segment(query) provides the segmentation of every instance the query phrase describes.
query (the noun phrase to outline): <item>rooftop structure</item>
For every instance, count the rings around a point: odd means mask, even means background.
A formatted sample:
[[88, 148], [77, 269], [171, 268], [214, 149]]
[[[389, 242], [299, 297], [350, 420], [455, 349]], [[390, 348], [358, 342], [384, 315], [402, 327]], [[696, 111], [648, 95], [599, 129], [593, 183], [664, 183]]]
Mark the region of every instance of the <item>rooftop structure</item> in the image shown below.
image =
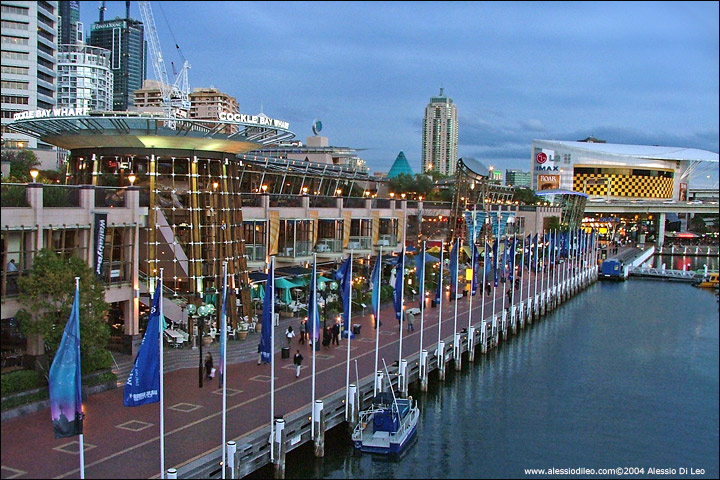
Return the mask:
[[405, 156], [404, 152], [400, 151], [387, 175], [387, 178], [393, 178], [398, 176], [402, 174], [406, 175], [413, 176], [414, 174]]

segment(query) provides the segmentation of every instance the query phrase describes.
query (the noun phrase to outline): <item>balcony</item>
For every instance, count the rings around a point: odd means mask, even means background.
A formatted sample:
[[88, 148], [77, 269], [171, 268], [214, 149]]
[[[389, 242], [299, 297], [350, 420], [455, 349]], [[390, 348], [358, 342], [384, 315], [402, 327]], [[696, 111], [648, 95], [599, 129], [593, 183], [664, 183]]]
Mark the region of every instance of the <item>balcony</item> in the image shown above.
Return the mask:
[[372, 246], [372, 237], [351, 236], [346, 250], [371, 250]]
[[320, 238], [315, 248], [315, 251], [320, 254], [337, 254], [342, 253], [342, 239], [324, 238]]

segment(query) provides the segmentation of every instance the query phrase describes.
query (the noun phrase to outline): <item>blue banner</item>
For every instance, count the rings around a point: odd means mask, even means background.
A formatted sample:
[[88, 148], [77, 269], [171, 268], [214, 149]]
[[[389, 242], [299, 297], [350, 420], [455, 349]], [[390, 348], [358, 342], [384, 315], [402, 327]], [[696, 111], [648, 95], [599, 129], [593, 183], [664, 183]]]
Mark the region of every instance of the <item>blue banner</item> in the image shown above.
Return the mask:
[[377, 328], [381, 286], [381, 280], [380, 276], [381, 272], [381, 264], [382, 260], [381, 255], [378, 255], [370, 277], [370, 282], [372, 294], [371, 305], [373, 314], [375, 319], [375, 328]]
[[444, 259], [443, 260], [444, 254], [444, 247], [441, 243], [440, 253], [439, 272], [435, 295], [435, 302], [439, 305], [440, 303], [442, 292], [443, 275]]
[[420, 254], [415, 257], [416, 267], [416, 275], [418, 283], [419, 289], [419, 306], [421, 310], [424, 309], [425, 281], [425, 245], [424, 242], [421, 248]]
[[352, 268], [351, 264], [352, 260], [352, 256], [349, 256], [339, 269], [335, 273], [335, 279], [339, 281], [343, 307], [343, 336], [350, 336], [350, 338], [355, 338], [350, 327], [350, 310], [351, 304]]
[[[162, 290], [162, 281], [158, 278], [149, 317], [147, 328], [134, 364], [124, 388], [123, 401], [125, 406], [137, 406], [145, 404], [159, 402], [160, 375], [159, 354], [159, 336], [161, 316], [160, 309]], [[164, 328], [164, 319], [162, 321]]]
[[265, 288], [265, 296], [263, 302], [263, 309], [261, 323], [260, 355], [262, 363], [271, 363], [273, 351], [272, 338], [272, 329], [274, 328], [273, 309], [275, 295], [274, 272], [274, 257], [270, 257], [270, 263]]
[[63, 438], [83, 434], [83, 420], [81, 386], [80, 328], [79, 321], [79, 290], [76, 285], [73, 305], [61, 341], [50, 368], [48, 383], [51, 415], [55, 433], [55, 438]]
[[471, 295], [475, 296], [477, 292], [477, 283], [478, 272], [479, 252], [474, 241], [471, 247], [471, 267], [472, 271], [471, 290]]
[[317, 290], [317, 281], [316, 260], [313, 264], [310, 288], [310, 296], [308, 304], [308, 321], [306, 326], [309, 337], [313, 343], [314, 346], [320, 337], [320, 325], [319, 310]]
[[396, 269], [394, 290], [393, 295], [393, 304], [396, 314], [396, 319], [400, 321], [402, 313], [402, 291], [404, 284], [404, 265], [405, 253], [404, 248], [400, 251], [400, 255]]
[[450, 281], [451, 287], [450, 292], [451, 300], [457, 292], [458, 274], [459, 237], [454, 243], [450, 253], [450, 263], [449, 267], [450, 277]]
[[498, 249], [499, 239], [496, 238], [493, 243], [492, 248], [492, 255], [493, 259], [492, 261], [493, 265], [494, 287], [498, 287]]

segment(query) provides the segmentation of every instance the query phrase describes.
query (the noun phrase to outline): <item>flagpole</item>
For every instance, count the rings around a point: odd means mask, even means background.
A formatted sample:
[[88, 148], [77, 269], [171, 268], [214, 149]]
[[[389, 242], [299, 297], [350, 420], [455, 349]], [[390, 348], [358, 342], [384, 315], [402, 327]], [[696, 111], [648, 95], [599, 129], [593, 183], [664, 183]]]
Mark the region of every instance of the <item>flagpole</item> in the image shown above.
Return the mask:
[[227, 281], [227, 261], [223, 261], [223, 294], [221, 312], [221, 339], [222, 355], [221, 359], [222, 365], [222, 371], [220, 372], [222, 385], [222, 442], [221, 446], [223, 454], [222, 457], [222, 479], [226, 479], [226, 467], [227, 463], [226, 444], [227, 399], [227, 390], [226, 385], [227, 365], [226, 361], [227, 357], [227, 314], [226, 309]]
[[161, 479], [165, 478], [164, 438], [164, 366], [163, 343], [163, 333], [164, 315], [162, 290], [163, 274], [164, 268], [160, 268], [160, 280], [159, 309], [160, 315], [158, 319], [159, 351], [159, 371], [160, 381], [159, 388], [160, 410], [160, 457]]
[[523, 229], [522, 236], [523, 242], [521, 256], [521, 262], [519, 270], [518, 269], [520, 284], [519, 298], [521, 305], [520, 309], [523, 315], [523, 323], [524, 321], [524, 312], [523, 293], [523, 289], [524, 271], [523, 273], [525, 254], [525, 242], [524, 227]]
[[399, 306], [400, 310], [399, 313], [400, 317], [399, 322], [399, 347], [398, 368], [398, 372], [400, 372], [402, 357], [403, 332], [404, 308], [404, 267], [405, 251], [404, 232], [403, 234], [403, 245], [400, 254], [402, 258], [400, 259], [399, 270], [396, 274], [400, 276], [400, 299]]
[[494, 338], [497, 323], [495, 318], [496, 308], [496, 300], [497, 278], [497, 260], [499, 247], [498, 243], [500, 234], [500, 229], [499, 214], [498, 216], [498, 223], [497, 234], [494, 239], [492, 251], [493, 257], [493, 279], [492, 302], [492, 317], [491, 332]]
[[[378, 368], [379, 346], [380, 307], [381, 299], [381, 284], [382, 262], [382, 255], [383, 247], [381, 244], [380, 247], [378, 261], [378, 271], [376, 283], [374, 288], [378, 290], [376, 310], [377, 314], [375, 319], [376, 339], [374, 365], [373, 375], [376, 375]], [[373, 382], [374, 386], [374, 395], [377, 395], [377, 382]]]
[[[514, 283], [517, 278], [517, 274], [515, 272], [515, 268], [516, 264], [515, 260], [516, 246], [516, 231], [514, 231], [511, 252], [511, 259], [512, 271], [511, 269], [512, 277], [511, 292], [511, 303], [510, 307], [511, 311], [511, 321], [514, 327], [516, 320], [515, 311], [514, 307], [515, 303], [515, 292]], [[520, 269], [522, 269], [522, 264]]]
[[[270, 311], [271, 327], [271, 340], [270, 349], [271, 367], [270, 384], [271, 388], [270, 423], [270, 458], [271, 464], [274, 460], [274, 436], [275, 432], [274, 423], [274, 388], [275, 384], [274, 379], [274, 349], [275, 327], [274, 307], [275, 303], [274, 296], [275, 292], [274, 285], [270, 286], [266, 285], [266, 295], [269, 287], [269, 290], [271, 296], [270, 303], [271, 307]], [[270, 256], [270, 265], [271, 275], [267, 276], [274, 284], [274, 257]]]
[[[312, 414], [311, 425], [311, 439], [315, 440], [315, 433], [314, 429], [315, 423], [315, 396], [316, 384], [315, 380], [316, 368], [316, 356], [315, 352], [317, 340], [316, 338], [318, 326], [315, 321], [317, 314], [318, 305], [317, 302], [317, 283], [316, 276], [317, 254], [313, 252], [313, 266], [311, 278], [311, 286], [310, 305], [308, 305], [313, 307], [312, 314], [308, 316], [308, 321], [312, 326], [312, 338], [309, 339], [312, 351], [312, 366], [311, 401], [311, 410]], [[308, 308], [308, 313], [311, 311]]]
[[424, 302], [425, 278], [425, 267], [426, 243], [427, 242], [423, 241], [421, 254], [422, 270], [422, 278], [420, 279], [421, 285], [420, 284], [421, 299], [420, 297], [421, 305], [421, 313], [420, 336], [420, 343], [419, 350], [421, 355], [423, 349], [424, 319], [424, 312], [425, 306]]
[[[438, 286], [437, 290], [439, 294], [437, 305], [438, 309], [438, 353], [440, 348], [441, 336], [442, 312], [443, 284], [443, 273], [444, 247], [444, 243], [441, 239], [440, 256], [440, 266], [439, 273]], [[438, 365], [439, 367], [442, 360], [438, 355]]]
[[454, 290], [454, 312], [453, 341], [454, 343], [455, 334], [457, 333], [457, 329], [458, 299], [458, 290], [459, 284], [457, 276], [459, 269], [459, 254], [461, 239], [458, 237], [456, 240], [457, 243], [456, 248], [456, 260], [455, 258], [456, 271], [452, 279], [451, 277], [451, 282], [454, 282], [455, 287]]
[[[85, 478], [85, 471], [84, 448], [84, 435], [81, 431], [79, 434], [79, 450], [80, 472], [80, 478], [83, 479]], [[79, 285], [80, 277], [75, 277], [75, 284], [76, 294], [79, 298]], [[80, 329], [78, 324], [78, 344], [79, 342]], [[79, 311], [78, 313], [78, 319], [79, 317]]]
[[[474, 232], [475, 218], [473, 218], [473, 232], [470, 237], [471, 247], [470, 246], [471, 253], [470, 257], [471, 269], [471, 279], [469, 296], [468, 315], [468, 335], [470, 335], [470, 331], [472, 324], [472, 296], [473, 298], [472, 286], [473, 282], [477, 283], [475, 280], [475, 247]], [[477, 290], [477, 284], [476, 286], [476, 292]]]
[[349, 274], [347, 281], [349, 282], [349, 297], [348, 302], [347, 323], [346, 332], [348, 341], [347, 348], [346, 375], [346, 385], [345, 408], [345, 420], [349, 421], [349, 393], [350, 369], [351, 334], [352, 334], [351, 328], [352, 292], [352, 275], [353, 249], [350, 250]]
[[[484, 238], [484, 250], [483, 275], [482, 286], [480, 290], [482, 299], [481, 306], [481, 324], [482, 326], [481, 339], [484, 343], [485, 339], [486, 328], [485, 325], [485, 302], [486, 304], [485, 295], [486, 274], [488, 258], [487, 239], [487, 232], [485, 229]], [[483, 342], [483, 352], [485, 347]]]

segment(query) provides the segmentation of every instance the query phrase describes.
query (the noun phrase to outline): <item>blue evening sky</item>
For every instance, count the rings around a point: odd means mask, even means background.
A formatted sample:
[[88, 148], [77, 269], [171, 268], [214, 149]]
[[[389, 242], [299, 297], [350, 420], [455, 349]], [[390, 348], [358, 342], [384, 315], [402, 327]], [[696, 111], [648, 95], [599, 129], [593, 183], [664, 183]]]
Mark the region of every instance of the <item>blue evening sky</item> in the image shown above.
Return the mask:
[[[358, 148], [372, 171], [387, 171], [402, 150], [416, 174], [420, 168], [422, 124], [425, 106], [440, 89], [456, 103], [459, 115], [459, 156], [473, 157], [498, 169], [530, 170], [532, 139], [579, 140], [592, 135], [611, 143], [689, 147], [719, 152], [719, 61], [718, 2], [276, 2], [152, 1], [152, 6], [166, 64], [182, 65], [175, 43], [191, 64], [190, 87], [214, 87], [237, 98], [242, 113], [260, 113], [290, 122], [290, 128], [303, 143], [310, 134], [313, 121], [319, 119], [331, 145]], [[717, 186], [718, 164], [698, 168], [690, 187]], [[98, 16], [98, 2], [81, 2], [81, 16], [87, 31]], [[105, 19], [125, 16], [125, 1], [108, 1]], [[141, 19], [137, 2], [131, 2], [131, 17]], [[148, 78], [154, 78], [152, 64], [148, 63]]]

